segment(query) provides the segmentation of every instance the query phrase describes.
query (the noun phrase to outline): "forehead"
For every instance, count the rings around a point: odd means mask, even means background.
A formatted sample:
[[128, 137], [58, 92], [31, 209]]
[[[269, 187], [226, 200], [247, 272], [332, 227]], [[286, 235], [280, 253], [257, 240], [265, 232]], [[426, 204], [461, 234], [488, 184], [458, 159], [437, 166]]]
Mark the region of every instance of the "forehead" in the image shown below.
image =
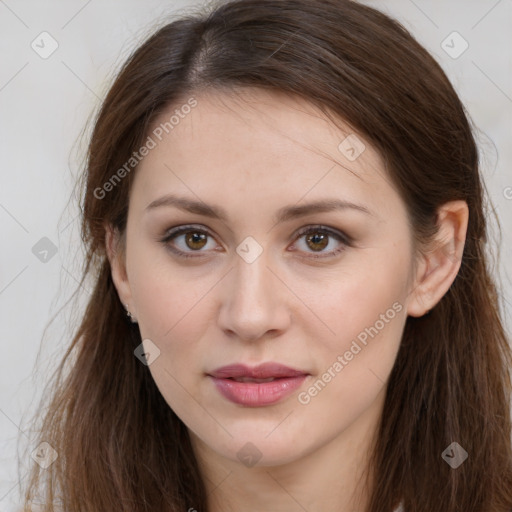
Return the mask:
[[142, 197], [147, 204], [164, 193], [183, 192], [201, 199], [215, 197], [215, 203], [259, 204], [260, 208], [273, 203], [290, 203], [300, 201], [302, 197], [312, 200], [324, 198], [328, 192], [352, 200], [371, 198], [374, 207], [385, 207], [386, 199], [396, 201], [397, 195], [390, 183], [379, 155], [371, 145], [341, 120], [334, 124], [318, 107], [299, 97], [256, 89], [245, 89], [230, 92], [209, 90], [183, 98], [156, 119], [148, 133], [156, 144], [138, 166], [134, 187], [136, 197]]

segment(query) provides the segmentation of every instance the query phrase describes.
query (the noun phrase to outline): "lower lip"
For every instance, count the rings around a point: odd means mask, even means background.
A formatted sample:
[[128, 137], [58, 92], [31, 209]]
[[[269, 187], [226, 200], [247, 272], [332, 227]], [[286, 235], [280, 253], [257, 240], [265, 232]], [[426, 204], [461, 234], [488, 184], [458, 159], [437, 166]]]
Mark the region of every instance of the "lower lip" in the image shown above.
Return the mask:
[[251, 382], [239, 382], [231, 379], [211, 377], [217, 388], [222, 395], [229, 400], [237, 404], [253, 407], [263, 406], [273, 404], [283, 399], [292, 393], [302, 385], [307, 375], [301, 375], [296, 377], [280, 378], [273, 381], [261, 383]]

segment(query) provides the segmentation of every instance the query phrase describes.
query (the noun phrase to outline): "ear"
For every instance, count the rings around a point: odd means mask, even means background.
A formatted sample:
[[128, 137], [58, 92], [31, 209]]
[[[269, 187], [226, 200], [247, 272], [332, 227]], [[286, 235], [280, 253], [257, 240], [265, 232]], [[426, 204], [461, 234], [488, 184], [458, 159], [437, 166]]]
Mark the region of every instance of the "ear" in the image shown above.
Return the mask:
[[417, 269], [416, 276], [407, 309], [409, 316], [420, 317], [429, 311], [437, 304], [450, 288], [460, 268], [466, 237], [469, 214], [469, 210], [466, 202], [462, 200], [447, 202], [439, 208], [437, 218], [438, 231], [433, 242], [422, 256], [422, 260]]
[[131, 290], [126, 270], [125, 257], [125, 240], [118, 230], [109, 224], [105, 224], [105, 243], [107, 255], [110, 263], [112, 279], [116, 288], [119, 297], [123, 305], [133, 314], [134, 309]]

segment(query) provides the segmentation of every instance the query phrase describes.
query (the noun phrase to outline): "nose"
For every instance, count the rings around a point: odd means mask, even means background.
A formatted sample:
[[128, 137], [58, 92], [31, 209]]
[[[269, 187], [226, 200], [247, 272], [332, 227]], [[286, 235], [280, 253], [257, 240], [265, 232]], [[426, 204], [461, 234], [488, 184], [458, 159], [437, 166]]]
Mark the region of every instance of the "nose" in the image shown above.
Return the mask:
[[292, 294], [283, 282], [284, 278], [279, 278], [276, 271], [270, 268], [264, 251], [255, 261], [249, 263], [238, 257], [235, 261], [234, 267], [225, 278], [221, 305], [218, 320], [220, 328], [230, 337], [235, 337], [241, 341], [253, 342], [265, 338], [273, 338], [286, 331], [290, 323], [290, 316], [289, 304]]

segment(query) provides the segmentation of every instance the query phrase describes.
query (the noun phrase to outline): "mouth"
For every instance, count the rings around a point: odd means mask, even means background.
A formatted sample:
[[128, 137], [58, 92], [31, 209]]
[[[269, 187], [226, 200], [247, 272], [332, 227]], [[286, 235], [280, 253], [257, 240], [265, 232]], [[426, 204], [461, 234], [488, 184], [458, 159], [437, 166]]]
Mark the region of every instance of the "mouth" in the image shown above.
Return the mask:
[[213, 381], [217, 389], [224, 398], [236, 404], [248, 407], [259, 407], [274, 404], [283, 400], [300, 387], [309, 374], [308, 372], [296, 369], [277, 363], [265, 363], [255, 367], [251, 367], [241, 364], [227, 365], [207, 374]]
[[216, 378], [230, 378], [235, 380], [240, 379], [251, 379], [254, 381], [272, 379], [295, 377], [308, 374], [308, 372], [297, 369], [275, 362], [267, 362], [254, 367], [250, 367], [244, 364], [234, 364], [223, 366], [207, 374]]
[[272, 377], [264, 379], [259, 379], [247, 377], [241, 377], [233, 378], [229, 377], [228, 379], [235, 380], [233, 381], [240, 382], [251, 382], [260, 383], [271, 382], [283, 377]]

